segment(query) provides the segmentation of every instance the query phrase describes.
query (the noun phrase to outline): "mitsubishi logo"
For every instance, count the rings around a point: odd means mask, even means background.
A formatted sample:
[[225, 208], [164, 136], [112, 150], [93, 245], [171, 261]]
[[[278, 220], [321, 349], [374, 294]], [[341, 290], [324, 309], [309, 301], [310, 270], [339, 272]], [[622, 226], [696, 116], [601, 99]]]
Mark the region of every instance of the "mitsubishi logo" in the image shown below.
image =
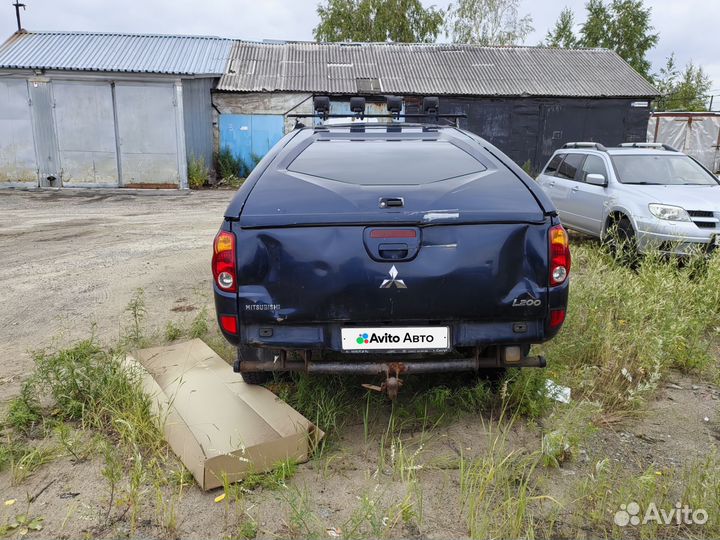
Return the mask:
[[398, 272], [394, 264], [389, 271], [390, 279], [384, 279], [379, 288], [390, 288], [394, 285], [398, 288], [408, 288], [402, 279], [397, 279]]

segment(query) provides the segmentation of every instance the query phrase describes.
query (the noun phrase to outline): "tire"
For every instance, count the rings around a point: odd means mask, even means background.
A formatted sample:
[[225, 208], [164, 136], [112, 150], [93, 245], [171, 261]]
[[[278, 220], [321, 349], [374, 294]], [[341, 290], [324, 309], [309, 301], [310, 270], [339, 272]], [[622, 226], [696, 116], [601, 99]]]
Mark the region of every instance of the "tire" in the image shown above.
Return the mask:
[[[243, 346], [237, 347], [237, 359], [235, 371], [240, 371], [243, 360], [254, 361], [263, 361], [272, 360], [273, 354], [271, 350], [244, 346]], [[244, 383], [255, 385], [262, 385], [272, 381], [274, 377], [272, 372], [264, 371], [266, 372], [241, 372]]]
[[620, 257], [623, 262], [633, 267], [637, 265], [638, 257], [637, 242], [635, 232], [629, 219], [623, 216], [618, 223], [617, 230], [619, 246], [618, 247]]
[[639, 261], [639, 255], [636, 234], [628, 217], [622, 216], [611, 228], [607, 234], [606, 242], [613, 257], [619, 262], [635, 268]]

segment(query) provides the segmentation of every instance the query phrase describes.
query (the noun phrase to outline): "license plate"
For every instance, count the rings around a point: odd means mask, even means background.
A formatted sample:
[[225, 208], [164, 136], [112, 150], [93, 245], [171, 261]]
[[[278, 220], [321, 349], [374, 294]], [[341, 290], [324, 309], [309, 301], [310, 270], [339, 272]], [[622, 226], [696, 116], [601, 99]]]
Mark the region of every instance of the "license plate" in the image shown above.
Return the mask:
[[407, 350], [440, 350], [449, 348], [449, 327], [370, 327], [346, 328], [341, 330], [342, 344], [343, 350], [357, 351], [370, 350], [400, 351]]

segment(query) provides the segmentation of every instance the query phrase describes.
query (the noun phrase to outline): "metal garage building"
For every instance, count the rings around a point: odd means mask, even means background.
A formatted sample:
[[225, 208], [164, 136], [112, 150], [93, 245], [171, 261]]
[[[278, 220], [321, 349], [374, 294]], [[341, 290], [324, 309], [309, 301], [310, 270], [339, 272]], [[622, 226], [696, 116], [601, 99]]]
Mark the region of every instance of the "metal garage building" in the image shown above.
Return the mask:
[[187, 187], [187, 159], [200, 156], [211, 166], [214, 148], [228, 147], [248, 164], [260, 157], [295, 123], [286, 114], [311, 112], [313, 94], [331, 95], [331, 113], [348, 113], [350, 95], [365, 95], [370, 112], [384, 112], [384, 95], [402, 95], [406, 112], [417, 112], [423, 95], [439, 95], [441, 113], [465, 113], [460, 125], [497, 144], [519, 164], [538, 170], [557, 147], [570, 140], [595, 140], [608, 144], [645, 140], [651, 101], [659, 93], [614, 52], [601, 49], [554, 49], [538, 47], [483, 47], [471, 45], [365, 43], [250, 42], [208, 37], [61, 32], [22, 32], [15, 33], [0, 48], [0, 186]]
[[61, 32], [18, 32], [0, 46], [0, 185], [26, 186], [139, 187], [187, 187], [187, 160], [192, 156], [205, 159], [209, 166], [212, 162], [213, 142], [211, 92], [219, 75], [224, 73], [233, 40], [207, 37]]
[[591, 140], [613, 145], [621, 142], [645, 140], [651, 101], [658, 95], [658, 91], [614, 52], [603, 49], [566, 49], [535, 47], [484, 47], [472, 45], [424, 44], [277, 42], [238, 42], [234, 45], [227, 70], [219, 82], [212, 101], [219, 112], [219, 144], [230, 148], [244, 159], [263, 154], [292, 124], [285, 114], [310, 112], [313, 94], [331, 94], [331, 112], [347, 113], [349, 96], [365, 95], [369, 103], [389, 94], [403, 96], [406, 113], [417, 112], [423, 95], [440, 95], [440, 113], [466, 113], [461, 125], [494, 143], [521, 165], [528, 163], [533, 170], [541, 168], [554, 150], [569, 140]]

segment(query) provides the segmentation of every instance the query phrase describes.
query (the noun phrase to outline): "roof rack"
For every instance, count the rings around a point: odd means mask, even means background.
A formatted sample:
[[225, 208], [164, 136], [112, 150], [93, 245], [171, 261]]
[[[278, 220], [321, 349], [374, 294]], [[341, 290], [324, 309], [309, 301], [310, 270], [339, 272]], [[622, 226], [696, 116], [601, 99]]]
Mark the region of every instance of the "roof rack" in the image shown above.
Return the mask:
[[466, 114], [439, 114], [439, 97], [424, 97], [422, 103], [422, 113], [412, 114], [402, 114], [402, 98], [398, 96], [386, 96], [388, 114], [365, 114], [366, 102], [365, 97], [350, 97], [350, 104], [351, 114], [330, 114], [330, 96], [314, 96], [313, 101], [314, 113], [306, 114], [287, 114], [287, 118], [317, 118], [324, 120], [331, 118], [352, 118], [362, 120], [366, 118], [389, 118], [393, 119], [428, 118], [437, 120], [442, 118], [453, 119], [457, 125], [457, 119], [466, 117]]
[[595, 149], [599, 151], [607, 152], [607, 148], [603, 145], [599, 143], [589, 141], [591, 142], [569, 142], [564, 144], [562, 148], [567, 149], [591, 148]]
[[647, 148], [662, 149], [667, 151], [678, 152], [678, 150], [671, 146], [664, 143], [650, 142], [628, 142], [622, 143], [619, 146], [623, 148]]

